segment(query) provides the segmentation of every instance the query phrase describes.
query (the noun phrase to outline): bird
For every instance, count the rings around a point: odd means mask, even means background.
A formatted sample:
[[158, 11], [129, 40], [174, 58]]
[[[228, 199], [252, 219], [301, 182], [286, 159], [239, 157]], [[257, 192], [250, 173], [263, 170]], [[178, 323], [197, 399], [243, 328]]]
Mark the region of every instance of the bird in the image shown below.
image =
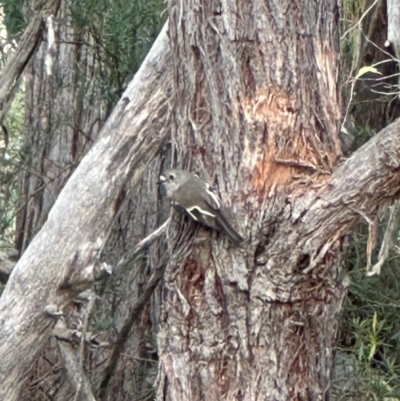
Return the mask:
[[244, 241], [244, 238], [234, 229], [229, 221], [225, 211], [226, 210], [217, 194], [213, 190], [209, 184], [196, 173], [184, 170], [176, 169], [170, 169], [165, 171], [160, 175], [158, 184], [163, 187], [166, 196], [171, 202], [174, 207], [182, 208], [194, 220], [206, 226], [226, 234], [234, 243], [238, 245]]

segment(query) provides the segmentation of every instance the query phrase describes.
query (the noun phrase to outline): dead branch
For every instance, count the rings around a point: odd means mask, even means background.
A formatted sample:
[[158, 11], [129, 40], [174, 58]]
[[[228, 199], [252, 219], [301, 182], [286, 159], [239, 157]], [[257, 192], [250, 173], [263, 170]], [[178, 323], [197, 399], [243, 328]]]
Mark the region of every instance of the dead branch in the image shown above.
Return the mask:
[[[96, 401], [91, 389], [90, 383], [88, 379], [80, 367], [76, 357], [76, 351], [72, 344], [66, 341], [59, 341], [58, 345], [61, 353], [61, 355], [65, 364], [68, 376], [74, 387], [76, 391], [76, 394], [81, 394], [83, 399], [90, 401]], [[57, 323], [58, 331], [68, 331], [64, 321], [60, 319], [61, 320]], [[77, 390], [79, 387], [79, 391]]]
[[295, 207], [304, 211], [302, 237], [311, 239], [306, 242], [302, 252], [311, 256], [309, 268], [303, 270], [306, 272], [314, 268], [330, 249], [330, 239], [339, 238], [348, 233], [364, 216], [372, 222], [379, 211], [392, 204], [400, 197], [400, 118], [393, 123], [389, 125], [363, 146], [333, 173], [332, 178], [326, 186], [315, 191], [315, 196], [300, 200]]

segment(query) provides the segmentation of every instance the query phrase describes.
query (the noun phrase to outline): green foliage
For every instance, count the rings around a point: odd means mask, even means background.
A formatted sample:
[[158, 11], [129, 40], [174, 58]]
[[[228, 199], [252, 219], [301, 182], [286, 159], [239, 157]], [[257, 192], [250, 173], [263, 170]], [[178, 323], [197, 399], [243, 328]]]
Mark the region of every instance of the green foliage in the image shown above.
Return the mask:
[[[400, 256], [393, 253], [383, 267], [380, 276], [367, 277], [365, 268], [367, 263], [366, 254], [367, 233], [365, 227], [360, 227], [353, 235], [353, 242], [347, 254], [346, 265], [352, 281], [348, 296], [345, 301], [338, 344], [339, 352], [344, 353], [351, 357], [355, 366], [354, 379], [359, 389], [358, 396], [366, 400], [381, 400], [385, 397], [400, 397], [400, 346], [399, 342], [400, 334], [400, 322], [398, 318], [400, 306], [400, 275], [399, 268]], [[379, 235], [380, 241], [383, 235]]]
[[[400, 305], [400, 286], [399, 257], [394, 251], [382, 267], [381, 276], [367, 277], [366, 272], [367, 259], [366, 255], [368, 230], [364, 223], [352, 235], [351, 245], [345, 259], [345, 265], [352, 282], [344, 306], [338, 344], [339, 364], [345, 360], [347, 366], [343, 375], [351, 383], [346, 387], [342, 381], [339, 385], [339, 395], [336, 400], [369, 400], [400, 399], [400, 323], [398, 316]], [[371, 8], [368, 17], [365, 13], [374, 1], [360, 0], [344, 0], [343, 5], [343, 14], [341, 40], [341, 59], [344, 107], [356, 122], [356, 131], [354, 149], [358, 148], [374, 136], [374, 131], [368, 124], [368, 119], [363, 117], [369, 112], [361, 107], [365, 99], [359, 97], [360, 84], [355, 88], [355, 80], [360, 81], [381, 78], [374, 73], [381, 71], [371, 69], [378, 60], [371, 59], [369, 63], [365, 64], [365, 49], [362, 45], [366, 34], [371, 39], [370, 32], [373, 20], [361, 27], [361, 18], [365, 22], [376, 11], [378, 4]], [[387, 221], [382, 221], [378, 228], [377, 245], [372, 256], [373, 262], [377, 260], [377, 256]]]
[[13, 38], [19, 35], [23, 30], [26, 25], [26, 22], [23, 13], [23, 8], [24, 0], [0, 0], [0, 5], [3, 9], [5, 14], [3, 22], [6, 27], [7, 31], [8, 37]]
[[164, 23], [161, 17], [162, 12], [165, 7], [163, 0], [140, 0], [136, 1], [126, 0], [72, 0], [70, 8], [75, 24], [83, 30], [88, 30], [93, 38], [94, 56], [100, 60], [102, 67], [103, 94], [113, 104], [117, 101], [136, 71], [137, 71]]

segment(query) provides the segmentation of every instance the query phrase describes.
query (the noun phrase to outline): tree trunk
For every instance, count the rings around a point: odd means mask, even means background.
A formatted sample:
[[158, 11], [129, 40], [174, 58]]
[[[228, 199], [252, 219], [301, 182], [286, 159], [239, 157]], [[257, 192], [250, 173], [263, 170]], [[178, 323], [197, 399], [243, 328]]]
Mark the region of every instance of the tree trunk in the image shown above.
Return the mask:
[[19, 86], [20, 79], [29, 60], [37, 45], [41, 43], [41, 36], [43, 32], [44, 22], [47, 18], [57, 12], [60, 2], [59, 0], [48, 0], [41, 3], [37, 8], [34, 15], [26, 29], [20, 41], [16, 52], [12, 54], [5, 68], [0, 77], [0, 124], [7, 113], [12, 102], [15, 94]]
[[[396, 60], [392, 60], [397, 62], [397, 71], [400, 70], [400, 8], [400, 0], [387, 0], [387, 18], [388, 22], [387, 37], [387, 41], [385, 45], [391, 44]], [[400, 79], [397, 75], [397, 89], [400, 89]]]
[[[52, 28], [48, 22], [45, 38], [30, 61], [26, 71], [26, 103], [25, 130], [22, 150], [24, 169], [21, 181], [20, 204], [17, 220], [16, 246], [21, 253], [25, 251], [32, 238], [40, 229], [46, 220], [49, 212], [66, 182], [96, 138], [100, 128], [103, 124], [108, 112], [106, 103], [102, 97], [96, 81], [99, 64], [95, 58], [90, 43], [93, 39], [89, 35], [74, 28], [67, 0], [62, 0], [57, 13], [53, 17]], [[52, 29], [55, 38], [53, 44], [49, 43], [49, 33]], [[52, 61], [52, 68], [48, 71], [49, 57]]]
[[[371, 144], [335, 172], [340, 156], [338, 133], [340, 104], [338, 81], [339, 1], [317, 0], [299, 3], [258, 0], [235, 2], [170, 0], [170, 35], [175, 64], [174, 142], [179, 150], [178, 163], [179, 167], [201, 170], [219, 192], [223, 200], [236, 214], [242, 232], [249, 240], [242, 248], [235, 248], [224, 238], [201, 228], [201, 241], [194, 242], [192, 232], [171, 229], [171, 262], [167, 270], [163, 314], [159, 339], [161, 367], [158, 395], [160, 400], [327, 400], [332, 363], [332, 357], [341, 307], [348, 281], [340, 268], [342, 238], [361, 216], [376, 212], [379, 206], [398, 194], [398, 173], [384, 193], [379, 186], [372, 189], [365, 178], [377, 179], [375, 168], [382, 168], [386, 173], [397, 165], [387, 166], [386, 158], [376, 160], [375, 147], [380, 146], [390, 153], [390, 144]], [[384, 196], [377, 205], [372, 199], [375, 190]], [[399, 124], [394, 128], [395, 146], [399, 146]]]

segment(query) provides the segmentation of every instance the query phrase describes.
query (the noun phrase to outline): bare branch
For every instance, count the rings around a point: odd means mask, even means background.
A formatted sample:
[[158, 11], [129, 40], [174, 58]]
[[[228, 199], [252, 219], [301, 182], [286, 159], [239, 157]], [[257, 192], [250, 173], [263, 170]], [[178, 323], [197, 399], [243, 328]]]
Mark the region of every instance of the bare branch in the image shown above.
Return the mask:
[[130, 260], [135, 260], [139, 255], [143, 251], [149, 247], [154, 241], [162, 236], [165, 232], [170, 222], [171, 218], [168, 218], [161, 226], [145, 238], [138, 243], [133, 249], [131, 254], [126, 255], [118, 262], [113, 270], [118, 269], [125, 261]]
[[[66, 341], [59, 341], [58, 343], [61, 354], [66, 367], [67, 373], [75, 389], [79, 389], [79, 393], [77, 390], [76, 394], [81, 394], [84, 396], [81, 398], [90, 401], [95, 401], [95, 398], [92, 392], [91, 388], [90, 383], [86, 376], [82, 370], [76, 358], [76, 352], [73, 346]], [[61, 320], [57, 323], [58, 331], [68, 331], [64, 321], [60, 319]]]
[[96, 298], [96, 296], [93, 291], [90, 297], [89, 296], [89, 301], [86, 308], [84, 322], [83, 324], [81, 340], [80, 340], [78, 353], [77, 358], [77, 373], [79, 374], [78, 381], [76, 384], [76, 389], [74, 399], [74, 401], [77, 401], [81, 393], [82, 389], [84, 389], [84, 378], [85, 376], [83, 367], [84, 359], [84, 353], [85, 339], [89, 322], [89, 318], [91, 314]]
[[367, 272], [367, 276], [371, 276], [376, 274], [379, 275], [381, 270], [382, 266], [387, 259], [392, 245], [392, 236], [394, 231], [396, 227], [398, 211], [400, 205], [398, 201], [390, 208], [390, 213], [389, 218], [385, 232], [380, 251], [378, 257], [378, 262], [372, 267], [371, 271]]
[[306, 242], [302, 252], [311, 256], [309, 268], [304, 271], [312, 270], [331, 248], [324, 245], [328, 243], [331, 238], [339, 238], [350, 231], [362, 217], [371, 222], [379, 211], [391, 204], [400, 197], [400, 118], [385, 128], [356, 152], [342, 165], [335, 171], [329, 183], [315, 192], [315, 196], [304, 200], [298, 200], [302, 210], [307, 210], [303, 219], [305, 229], [301, 235], [312, 239]]

